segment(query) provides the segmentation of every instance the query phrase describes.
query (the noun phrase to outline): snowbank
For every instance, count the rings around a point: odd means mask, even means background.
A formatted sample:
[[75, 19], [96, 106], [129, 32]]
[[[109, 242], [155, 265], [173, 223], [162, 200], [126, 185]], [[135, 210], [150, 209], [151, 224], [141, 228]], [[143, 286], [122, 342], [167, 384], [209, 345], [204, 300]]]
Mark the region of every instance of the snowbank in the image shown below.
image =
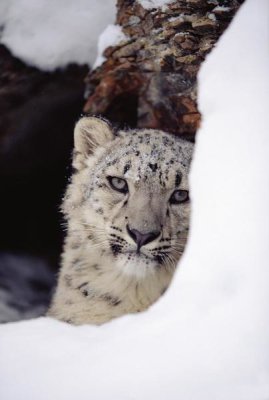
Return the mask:
[[32, 65], [44, 70], [53, 70], [59, 67], [63, 67], [70, 63], [75, 62], [79, 64], [93, 64], [97, 55], [97, 40], [100, 34], [107, 25], [114, 22], [116, 13], [115, 0], [75, 0], [1, 0], [0, 9], [0, 28], [2, 25], [3, 30], [0, 34], [0, 42], [7, 46], [13, 54], [21, 59], [28, 64]]
[[263, 400], [269, 398], [268, 301], [269, 217], [268, 213], [269, 195], [268, 176], [269, 160], [268, 111], [269, 89], [267, 36], [269, 4], [267, 0], [260, 0], [258, 8], [256, 0], [248, 0], [203, 66], [199, 78], [200, 86], [199, 103], [203, 116], [203, 123], [199, 132], [191, 176], [193, 209], [191, 235], [180, 269], [166, 295], [146, 313], [121, 318], [101, 327], [88, 326], [76, 327], [45, 318], [19, 323], [11, 323], [0, 328], [0, 397], [6, 400], [30, 400], [90, 398], [96, 400], [112, 399], [227, 400]]

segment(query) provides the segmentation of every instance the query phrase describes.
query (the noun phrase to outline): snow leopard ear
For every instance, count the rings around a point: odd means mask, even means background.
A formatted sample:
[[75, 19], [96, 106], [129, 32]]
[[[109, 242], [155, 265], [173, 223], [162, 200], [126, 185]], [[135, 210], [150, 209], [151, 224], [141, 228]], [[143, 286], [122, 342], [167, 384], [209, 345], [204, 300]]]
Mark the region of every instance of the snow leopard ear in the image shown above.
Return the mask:
[[113, 140], [114, 136], [113, 132], [110, 126], [107, 122], [102, 119], [94, 117], [82, 117], [77, 123], [75, 127], [74, 134], [74, 148], [75, 148], [73, 164], [76, 169], [80, 169], [81, 167], [85, 166], [85, 161], [89, 155], [93, 154], [97, 147], [104, 145], [110, 141]]

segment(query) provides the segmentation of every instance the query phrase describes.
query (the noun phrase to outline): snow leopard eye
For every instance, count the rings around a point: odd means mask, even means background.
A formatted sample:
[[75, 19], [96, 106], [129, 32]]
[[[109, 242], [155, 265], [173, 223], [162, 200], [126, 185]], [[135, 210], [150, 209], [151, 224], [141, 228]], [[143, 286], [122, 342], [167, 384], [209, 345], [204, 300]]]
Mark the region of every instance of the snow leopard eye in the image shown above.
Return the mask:
[[120, 178], [111, 176], [108, 176], [107, 178], [109, 182], [111, 187], [115, 190], [122, 193], [127, 193], [128, 191], [128, 185], [125, 179]]
[[183, 203], [189, 200], [189, 192], [186, 190], [175, 190], [170, 198], [170, 203], [173, 204], [178, 204]]

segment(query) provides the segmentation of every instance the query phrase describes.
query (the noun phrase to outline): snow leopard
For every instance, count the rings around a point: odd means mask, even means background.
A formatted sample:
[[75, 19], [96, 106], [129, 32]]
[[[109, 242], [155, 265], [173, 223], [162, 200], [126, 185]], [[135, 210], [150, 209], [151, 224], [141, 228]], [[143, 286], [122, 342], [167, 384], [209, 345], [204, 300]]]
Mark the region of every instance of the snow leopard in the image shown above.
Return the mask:
[[187, 241], [190, 215], [190, 206], [188, 178], [193, 150], [192, 143], [159, 130], [151, 129], [115, 130], [108, 121], [95, 117], [83, 117], [77, 122], [74, 133], [73, 173], [61, 207], [68, 225], [57, 286], [47, 315], [76, 325], [85, 324], [93, 324], [98, 325], [125, 314], [144, 311], [158, 299], [168, 288]]

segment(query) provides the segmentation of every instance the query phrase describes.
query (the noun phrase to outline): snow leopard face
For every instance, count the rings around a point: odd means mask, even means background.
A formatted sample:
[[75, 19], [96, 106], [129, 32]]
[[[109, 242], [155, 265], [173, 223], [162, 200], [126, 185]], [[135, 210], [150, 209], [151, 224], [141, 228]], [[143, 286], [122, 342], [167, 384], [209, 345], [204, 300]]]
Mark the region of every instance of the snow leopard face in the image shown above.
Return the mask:
[[76, 126], [75, 133], [74, 176], [67, 192], [63, 208], [69, 223], [69, 230], [78, 242], [83, 242], [89, 250], [96, 249], [100, 254], [111, 257], [111, 263], [123, 273], [129, 275], [144, 276], [161, 268], [174, 269], [185, 245], [188, 231], [190, 210], [188, 177], [193, 145], [178, 138], [157, 130], [131, 130], [114, 133], [105, 121], [95, 118], [82, 118]]

